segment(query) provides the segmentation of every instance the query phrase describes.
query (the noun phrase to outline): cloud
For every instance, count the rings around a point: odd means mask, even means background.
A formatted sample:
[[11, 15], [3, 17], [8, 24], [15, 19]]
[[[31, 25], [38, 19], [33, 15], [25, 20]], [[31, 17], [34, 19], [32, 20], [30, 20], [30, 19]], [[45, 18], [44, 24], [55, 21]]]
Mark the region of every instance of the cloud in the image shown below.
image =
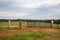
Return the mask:
[[50, 18], [59, 19], [60, 17], [60, 0], [0, 0], [0, 18], [19, 18], [23, 19], [21, 18], [26, 19], [52, 19]]
[[18, 0], [20, 1], [16, 0], [15, 1], [15, 3], [20, 7], [31, 8], [37, 8], [39, 6], [44, 5], [48, 6], [52, 5], [56, 5], [56, 4], [60, 3], [60, 0]]

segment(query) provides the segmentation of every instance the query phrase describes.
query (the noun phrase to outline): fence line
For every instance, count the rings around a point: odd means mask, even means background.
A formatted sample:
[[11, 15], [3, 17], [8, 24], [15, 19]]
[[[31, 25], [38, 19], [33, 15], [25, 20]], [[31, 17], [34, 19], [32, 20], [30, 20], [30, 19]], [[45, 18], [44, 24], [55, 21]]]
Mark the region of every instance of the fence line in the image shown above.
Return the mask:
[[[49, 24], [44, 22], [44, 23], [39, 21], [31, 20], [26, 21], [28, 20], [18, 20], [19, 22], [19, 29], [23, 28], [22, 27], [21, 23], [24, 21], [28, 22], [27, 23], [27, 27], [47, 27], [47, 25], [51, 27], [49, 28], [53, 28], [53, 24], [54, 25], [56, 24], [50, 23]], [[9, 18], [8, 23], [8, 29], [10, 29], [11, 25], [11, 20]], [[58, 24], [57, 23], [57, 28], [59, 28]]]

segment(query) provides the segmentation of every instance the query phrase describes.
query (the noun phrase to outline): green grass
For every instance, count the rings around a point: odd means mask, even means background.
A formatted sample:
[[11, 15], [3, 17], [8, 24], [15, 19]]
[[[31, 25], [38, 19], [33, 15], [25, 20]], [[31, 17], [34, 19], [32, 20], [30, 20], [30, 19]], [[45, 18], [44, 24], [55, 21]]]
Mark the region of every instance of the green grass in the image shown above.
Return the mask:
[[22, 22], [21, 25], [23, 27], [27, 27], [27, 22]]
[[[34, 22], [29, 22], [28, 25], [28, 27], [35, 27], [33, 26], [38, 27], [42, 27], [51, 28], [51, 23], [41, 22], [35, 22], [35, 24], [34, 26]], [[12, 23], [11, 21], [11, 26], [15, 26], [19, 27], [19, 21], [13, 21]], [[0, 27], [4, 26], [8, 26], [8, 22], [0, 22]], [[21, 24], [21, 26], [26, 27], [27, 27], [27, 22], [24, 22], [24, 20]], [[57, 24], [53, 24], [53, 28], [57, 28]], [[59, 23], [58, 28], [60, 28], [60, 24]]]
[[18, 30], [20, 28], [18, 27], [10, 27], [8, 30], [8, 27], [3, 27], [5, 28], [0, 28], [0, 31], [4, 31], [11, 30]]
[[40, 25], [40, 27], [44, 27], [49, 28], [51, 27], [51, 23], [49, 23], [41, 22]]
[[0, 26], [8, 26], [8, 22], [0, 22]]
[[0, 31], [4, 31], [8, 30], [8, 28], [0, 28]]
[[[13, 21], [12, 23], [11, 21], [11, 26], [19, 26], [19, 21]], [[8, 22], [0, 22], [0, 26], [8, 26]]]
[[21, 33], [9, 35], [8, 37], [0, 37], [0, 40], [60, 40], [60, 34], [56, 33], [51, 33], [45, 32], [41, 32], [37, 30], [32, 30], [34, 31], [31, 30], [29, 31], [28, 31]]
[[12, 23], [11, 21], [11, 26], [19, 26], [19, 21], [13, 21]]

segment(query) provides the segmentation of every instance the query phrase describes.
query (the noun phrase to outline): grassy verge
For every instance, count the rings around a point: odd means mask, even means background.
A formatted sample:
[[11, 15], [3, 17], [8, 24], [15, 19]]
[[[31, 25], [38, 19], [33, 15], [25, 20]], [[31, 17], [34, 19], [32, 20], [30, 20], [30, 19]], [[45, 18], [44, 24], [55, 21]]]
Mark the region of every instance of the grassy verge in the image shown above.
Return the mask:
[[13, 34], [7, 37], [1, 37], [0, 40], [60, 40], [60, 34], [54, 33], [41, 32], [37, 30], [32, 30], [34, 31], [29, 31], [21, 33], [15, 34]]

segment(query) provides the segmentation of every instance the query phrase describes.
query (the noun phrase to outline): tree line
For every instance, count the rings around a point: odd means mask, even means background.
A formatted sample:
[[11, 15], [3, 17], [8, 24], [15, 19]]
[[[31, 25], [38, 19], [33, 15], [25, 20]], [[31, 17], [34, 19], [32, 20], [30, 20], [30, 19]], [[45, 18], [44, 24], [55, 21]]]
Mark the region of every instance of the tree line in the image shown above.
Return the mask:
[[[44, 22], [51, 23], [52, 20], [23, 20], [22, 18], [22, 21], [26, 21], [33, 22], [33, 21], [38, 22]], [[54, 23], [56, 24], [60, 24], [60, 19], [56, 20], [53, 19]], [[0, 19], [0, 22], [8, 22], [9, 19]], [[19, 19], [14, 20], [16, 19], [10, 20], [12, 21], [19, 21]]]

